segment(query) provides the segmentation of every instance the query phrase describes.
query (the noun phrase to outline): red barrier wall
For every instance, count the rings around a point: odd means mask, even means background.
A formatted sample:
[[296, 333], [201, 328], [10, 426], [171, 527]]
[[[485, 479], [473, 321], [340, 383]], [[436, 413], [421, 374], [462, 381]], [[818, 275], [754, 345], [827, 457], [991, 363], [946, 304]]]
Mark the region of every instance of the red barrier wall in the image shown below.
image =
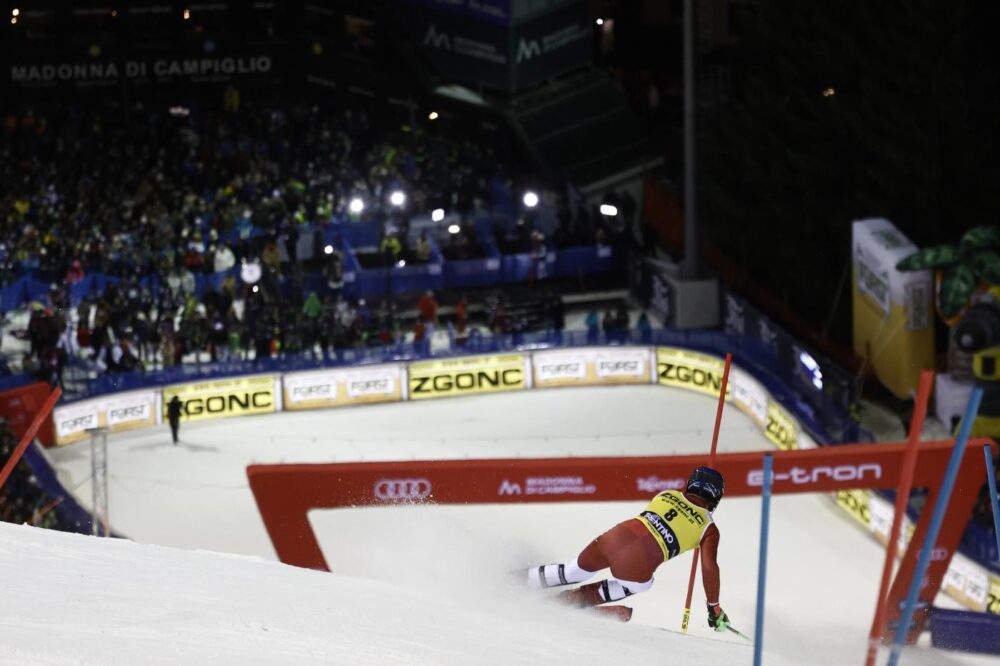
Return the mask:
[[[0, 415], [8, 420], [18, 439], [24, 435], [35, 415], [45, 402], [51, 391], [50, 386], [42, 381], [0, 393]], [[52, 446], [54, 442], [54, 432], [51, 418], [47, 418], [40, 428], [37, 435], [42, 444], [46, 446]]]
[[[692, 468], [708, 463], [708, 455], [664, 457], [464, 460], [331, 464], [250, 465], [247, 470], [250, 485], [280, 561], [308, 568], [329, 570], [307, 516], [309, 509], [383, 505], [396, 503], [479, 504], [539, 502], [644, 500], [667, 488], [682, 488]], [[774, 451], [775, 494], [825, 492], [855, 488], [892, 488], [897, 485], [906, 444], [835, 446], [808, 450]], [[930, 607], [976, 500], [982, 474], [981, 447], [991, 442], [980, 438], [969, 443], [936, 548], [922, 597]], [[714, 464], [726, 477], [726, 496], [750, 496], [760, 494], [763, 452], [719, 454]], [[931, 488], [932, 503], [951, 453], [952, 441], [921, 444], [913, 486]], [[908, 549], [889, 596], [889, 623], [896, 619], [916, 562], [917, 549]], [[928, 526], [931, 511], [924, 512], [917, 526], [914, 543], [919, 543]], [[926, 622], [926, 614], [919, 615], [917, 627]]]

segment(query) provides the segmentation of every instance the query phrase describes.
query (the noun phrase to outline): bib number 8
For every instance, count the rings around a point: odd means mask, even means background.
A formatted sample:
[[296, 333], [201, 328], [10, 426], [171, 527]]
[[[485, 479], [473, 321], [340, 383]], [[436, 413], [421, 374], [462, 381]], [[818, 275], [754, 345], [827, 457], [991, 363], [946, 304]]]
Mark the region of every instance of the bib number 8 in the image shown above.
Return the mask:
[[670, 509], [664, 516], [667, 521], [671, 521], [675, 518], [676, 518], [678, 514], [676, 510], [674, 509]]

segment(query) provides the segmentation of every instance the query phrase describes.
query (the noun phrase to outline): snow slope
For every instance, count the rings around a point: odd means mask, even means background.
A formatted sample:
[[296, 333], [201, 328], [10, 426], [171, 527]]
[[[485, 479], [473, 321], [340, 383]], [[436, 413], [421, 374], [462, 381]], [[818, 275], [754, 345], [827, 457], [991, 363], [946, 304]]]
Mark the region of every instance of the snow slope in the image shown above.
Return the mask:
[[188, 551], [66, 534], [0, 523], [0, 576], [3, 592], [3, 612], [0, 618], [0, 663], [22, 666], [62, 665], [257, 664], [381, 664], [434, 664], [460, 666], [475, 664], [656, 664], [666, 652], [679, 665], [704, 658], [715, 664], [748, 663], [749, 647], [677, 635], [646, 627], [634, 627], [588, 616], [581, 611], [561, 608], [515, 593], [499, 594], [499, 584], [489, 596], [430, 594], [428, 590], [304, 570], [256, 558]]
[[[642, 508], [640, 503], [555, 503], [523, 506], [405, 507], [313, 511], [310, 516], [334, 575], [297, 570], [268, 562], [55, 535], [0, 531], [0, 568], [26, 571], [13, 612], [0, 617], [0, 646], [41, 645], [54, 617], [65, 619], [66, 638], [51, 642], [53, 660], [27, 663], [77, 663], [64, 656], [82, 632], [97, 642], [83, 663], [127, 664], [139, 634], [179, 651], [177, 622], [205, 640], [184, 656], [169, 656], [163, 663], [292, 663], [278, 656], [288, 640], [290, 654], [312, 654], [318, 663], [557, 664], [662, 662], [664, 654], [722, 664], [750, 664], [751, 652], [730, 635], [718, 636], [705, 627], [703, 592], [695, 589], [691, 633], [682, 637], [660, 630], [678, 628], [690, 558], [660, 568], [653, 590], [632, 600], [637, 614], [628, 626], [592, 619], [511, 591], [507, 572], [521, 566], [571, 559], [592, 537]], [[613, 387], [555, 390], [204, 422], [182, 426], [182, 446], [171, 447], [167, 428], [110, 437], [111, 523], [121, 532], [147, 544], [275, 557], [245, 479], [248, 462], [332, 461], [531, 456], [671, 454], [707, 450], [716, 401], [698, 394], [658, 387]], [[776, 497], [773, 507], [765, 641], [766, 664], [861, 664], [884, 551], [824, 496]], [[722, 535], [723, 605], [739, 629], [752, 635], [757, 571], [760, 501], [725, 499], [716, 514]], [[83, 443], [49, 452], [64, 481], [85, 505], [90, 500], [88, 447]], [[728, 408], [723, 418], [720, 451], [771, 449], [744, 414]], [[923, 647], [908, 652], [903, 664], [998, 664], [997, 659], [939, 652]], [[11, 643], [8, 617], [38, 618], [24, 627], [35, 641]], [[16, 562], [7, 559], [23, 538], [31, 554]], [[114, 608], [105, 624], [96, 625], [95, 608]], [[86, 618], [90, 630], [81, 631], [75, 618]], [[47, 596], [51, 603], [33, 600], [32, 593]]]

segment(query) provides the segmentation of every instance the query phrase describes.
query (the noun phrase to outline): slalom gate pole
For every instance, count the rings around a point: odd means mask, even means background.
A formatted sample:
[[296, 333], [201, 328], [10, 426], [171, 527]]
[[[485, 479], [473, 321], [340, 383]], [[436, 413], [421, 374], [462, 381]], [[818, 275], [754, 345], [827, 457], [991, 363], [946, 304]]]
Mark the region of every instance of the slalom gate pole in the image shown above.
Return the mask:
[[44, 420], [50, 413], [62, 392], [60, 388], [56, 387], [45, 401], [22, 438], [19, 444], [0, 472], [0, 490], [3, 487], [14, 468], [23, 455], [29, 445], [36, 435]]
[[912, 485], [912, 480], [916, 465], [919, 442], [933, 383], [934, 372], [924, 369], [920, 377], [907, 446], [897, 488], [894, 517], [888, 539], [879, 592], [876, 601], [876, 608], [870, 632], [865, 666], [874, 666], [882, 637], [887, 609], [885, 603], [892, 576], [893, 569], [898, 549], [898, 539], [906, 513], [906, 508]]
[[997, 539], [997, 547], [998, 559], [1000, 559], [1000, 501], [998, 501], [998, 495], [996, 479], [996, 472], [994, 468], [992, 457], [992, 446], [986, 445], [984, 449], [987, 477], [995, 529], [995, 535]]
[[983, 394], [982, 388], [976, 386], [972, 392], [961, 425], [934, 507], [930, 525], [921, 548], [901, 617], [900, 618], [887, 666], [897, 666], [911, 623], [917, 600], [943, 519], [971, 431]]
[[772, 468], [773, 464], [773, 456], [765, 453], [763, 469], [762, 505], [758, 583], [756, 606], [755, 634], [753, 643], [754, 647], [754, 655], [753, 666], [760, 666], [762, 662], [762, 654], [767, 560], [770, 504], [773, 480]]
[[[727, 392], [728, 378], [731, 366], [732, 354], [727, 351], [722, 379], [710, 452], [710, 467], [714, 464], [725, 398]], [[682, 621], [682, 630], [685, 634], [688, 630], [695, 577], [697, 572], [700, 549], [696, 547], [692, 552], [692, 561]]]

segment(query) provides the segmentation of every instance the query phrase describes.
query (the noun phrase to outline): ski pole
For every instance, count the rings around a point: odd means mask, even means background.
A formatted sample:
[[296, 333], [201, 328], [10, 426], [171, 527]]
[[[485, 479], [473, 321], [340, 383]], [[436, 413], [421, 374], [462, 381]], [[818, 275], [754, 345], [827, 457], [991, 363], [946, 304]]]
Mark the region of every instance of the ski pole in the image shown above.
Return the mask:
[[730, 625], [727, 625], [727, 630], [730, 631], [753, 645], [753, 640]]

